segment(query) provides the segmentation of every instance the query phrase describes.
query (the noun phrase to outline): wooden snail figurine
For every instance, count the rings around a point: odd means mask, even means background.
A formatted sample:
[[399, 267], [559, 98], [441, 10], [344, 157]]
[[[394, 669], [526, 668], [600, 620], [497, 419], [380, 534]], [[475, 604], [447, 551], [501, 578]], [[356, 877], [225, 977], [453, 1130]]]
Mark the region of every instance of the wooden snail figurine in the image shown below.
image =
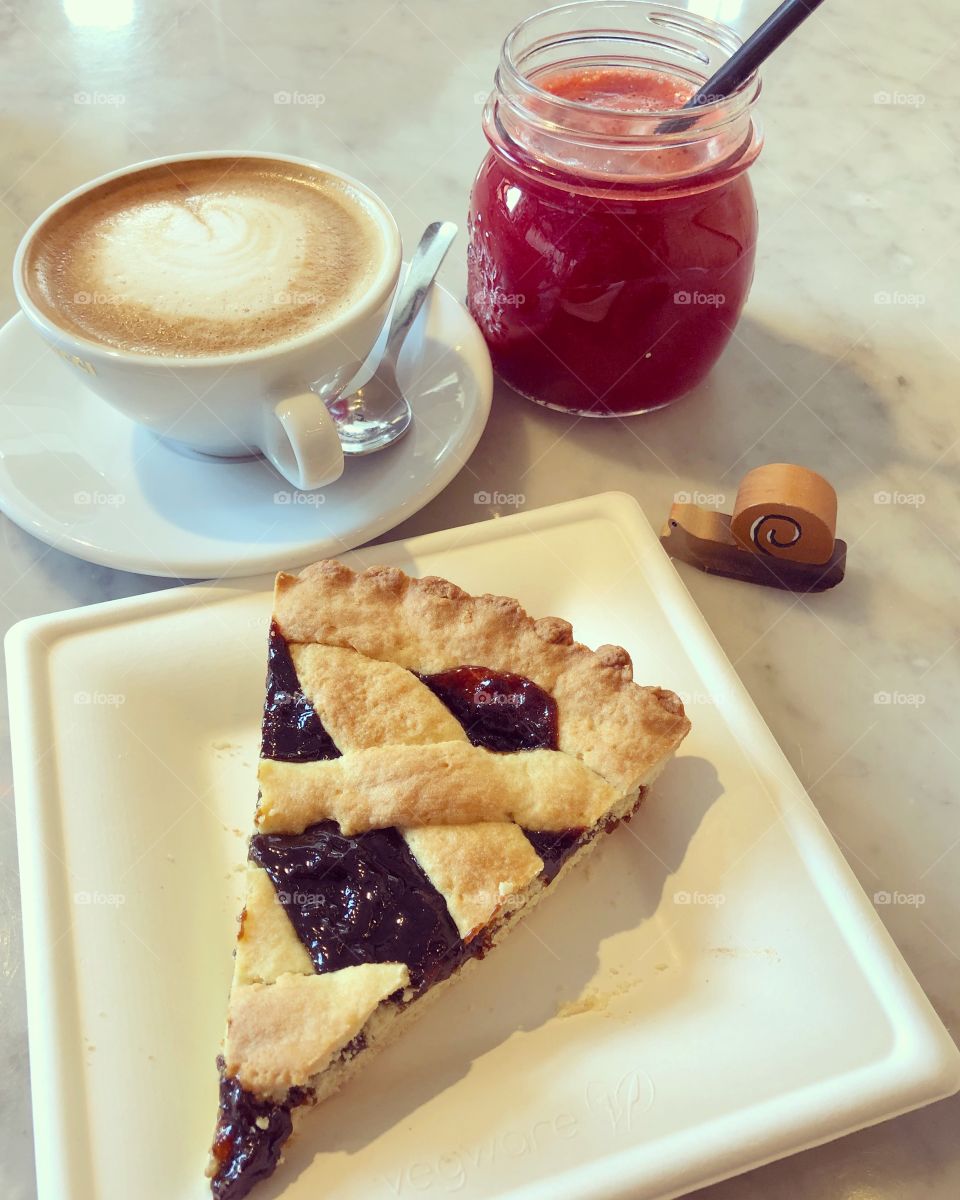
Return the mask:
[[671, 556], [709, 573], [799, 592], [823, 591], [838, 584], [844, 575], [847, 544], [835, 538], [838, 496], [829, 482], [813, 471], [791, 464], [772, 464], [752, 469], [740, 483], [732, 516], [690, 503], [674, 503], [661, 535], [661, 543]]

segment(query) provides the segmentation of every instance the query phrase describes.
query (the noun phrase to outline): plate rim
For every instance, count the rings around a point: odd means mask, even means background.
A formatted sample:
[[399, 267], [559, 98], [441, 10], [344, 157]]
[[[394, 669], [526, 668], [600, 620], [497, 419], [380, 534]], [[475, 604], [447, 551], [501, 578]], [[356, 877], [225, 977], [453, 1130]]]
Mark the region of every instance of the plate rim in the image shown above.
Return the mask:
[[[184, 580], [207, 580], [217, 578], [247, 578], [283, 567], [296, 568], [326, 554], [340, 553], [387, 532], [435, 499], [458, 475], [477, 446], [489, 420], [493, 393], [493, 372], [488, 347], [466, 307], [449, 288], [438, 282], [421, 320], [428, 320], [435, 310], [442, 321], [458, 320], [463, 328], [457, 328], [455, 341], [470, 344], [464, 356], [477, 383], [477, 401], [471, 408], [470, 419], [457, 426], [459, 435], [425, 477], [423, 485], [410, 493], [403, 502], [363, 523], [345, 539], [329, 536], [310, 542], [301, 542], [231, 562], [210, 559], [205, 569], [197, 556], [165, 555], [163, 560], [150, 560], [135, 552], [123, 552], [97, 546], [45, 524], [30, 510], [37, 505], [21, 506], [18, 493], [0, 492], [0, 511], [25, 532], [54, 549], [99, 566], [150, 577]], [[19, 310], [0, 326], [0, 339], [20, 336], [32, 329], [25, 315]], [[245, 543], [221, 543], [240, 552]]]
[[[794, 804], [782, 814], [790, 837], [844, 938], [846, 949], [859, 963], [896, 1032], [893, 1049], [863, 1067], [826, 1078], [770, 1101], [679, 1131], [651, 1145], [628, 1147], [529, 1185], [498, 1193], [506, 1200], [626, 1200], [627, 1196], [668, 1200], [952, 1095], [960, 1088], [960, 1052], [920, 986], [756, 706], [632, 495], [611, 492], [349, 552], [341, 557], [356, 564], [388, 563], [499, 539], [506, 535], [591, 519], [609, 519], [622, 530], [654, 587], [669, 592], [684, 629], [683, 644], [694, 659], [707, 655], [731, 684], [727, 694], [756, 736], [749, 753], [789, 786]], [[273, 577], [261, 575], [176, 588], [28, 618], [11, 627], [5, 639], [28, 1006], [28, 1031], [38, 1190], [41, 1200], [93, 1200], [74, 1186], [85, 1174], [70, 1165], [80, 1152], [89, 1154], [89, 1142], [72, 1136], [56, 1047], [66, 1038], [62, 1014], [73, 996], [72, 978], [65, 980], [50, 950], [53, 906], [58, 878], [54, 861], [59, 805], [51, 754], [38, 758], [37, 738], [49, 692], [48, 658], [60, 638], [96, 628], [269, 591]], [[781, 1111], [806, 1093], [809, 1112], [805, 1120]], [[695, 1135], [697, 1153], [684, 1143]]]

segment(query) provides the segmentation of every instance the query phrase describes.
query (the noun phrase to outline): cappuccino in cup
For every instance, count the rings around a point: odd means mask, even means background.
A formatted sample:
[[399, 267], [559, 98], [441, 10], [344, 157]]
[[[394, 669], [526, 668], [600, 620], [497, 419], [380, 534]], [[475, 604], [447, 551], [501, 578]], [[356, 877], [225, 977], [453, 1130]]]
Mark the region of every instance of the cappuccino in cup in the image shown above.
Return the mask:
[[292, 156], [218, 151], [151, 160], [105, 175], [65, 196], [37, 219], [23, 238], [14, 263], [14, 287], [25, 317], [81, 383], [130, 418], [180, 447], [223, 458], [263, 454], [296, 488], [313, 489], [334, 481], [343, 472], [343, 451], [324, 399], [348, 385], [373, 347], [387, 317], [401, 266], [401, 237], [390, 211], [368, 187], [342, 172]]
[[335, 319], [369, 288], [383, 252], [381, 232], [351, 188], [338, 177], [271, 159], [213, 158], [162, 165], [107, 181], [57, 210], [34, 237], [24, 264], [26, 287], [35, 305], [68, 331], [121, 351], [175, 357], [217, 355], [263, 349], [303, 334]]

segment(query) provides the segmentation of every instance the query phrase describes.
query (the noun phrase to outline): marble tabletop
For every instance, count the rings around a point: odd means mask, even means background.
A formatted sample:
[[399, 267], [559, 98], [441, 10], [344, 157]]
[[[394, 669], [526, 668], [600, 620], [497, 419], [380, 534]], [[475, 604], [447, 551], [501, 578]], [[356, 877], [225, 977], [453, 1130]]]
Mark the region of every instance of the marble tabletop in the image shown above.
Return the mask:
[[[677, 492], [733, 494], [744, 470], [768, 461], [798, 461], [825, 473], [840, 493], [840, 532], [850, 543], [849, 576], [838, 590], [809, 598], [745, 587], [680, 568], [687, 584], [869, 894], [912, 895], [913, 904], [881, 904], [879, 913], [946, 1024], [960, 1036], [960, 761], [955, 722], [960, 694], [959, 361], [956, 353], [958, 129], [949, 0], [876, 1], [869, 6], [825, 5], [780, 53], [767, 72], [761, 105], [768, 143], [753, 172], [762, 223], [756, 283], [736, 337], [705, 386], [677, 407], [628, 422], [580, 422], [538, 408], [499, 388], [486, 434], [459, 478], [390, 538], [495, 517], [498, 510], [475, 496], [502, 492], [527, 509], [611, 488], [632, 493], [657, 524]], [[334, 164], [370, 183], [392, 206], [408, 245], [430, 218], [464, 216], [468, 187], [484, 149], [479, 119], [503, 34], [537, 0], [321, 0], [315, 3], [201, 0], [8, 0], [0, 6], [0, 86], [4, 153], [0, 167], [0, 259], [8, 264], [26, 224], [59, 194], [97, 174], [154, 155], [232, 146], [298, 154]], [[698, 1193], [705, 1200], [951, 1200], [960, 1193], [959, 1098], [954, 1098]], [[5, 732], [0, 753], [0, 1196], [15, 1200], [35, 1196], [12, 786]], [[0, 516], [0, 622], [170, 585], [166, 581], [101, 569], [48, 548]], [[748, 32], [770, 11], [772, 0], [695, 0], [691, 6]], [[458, 295], [465, 284], [462, 240], [442, 276]], [[15, 303], [6, 272], [0, 280], [0, 317], [14, 314]]]

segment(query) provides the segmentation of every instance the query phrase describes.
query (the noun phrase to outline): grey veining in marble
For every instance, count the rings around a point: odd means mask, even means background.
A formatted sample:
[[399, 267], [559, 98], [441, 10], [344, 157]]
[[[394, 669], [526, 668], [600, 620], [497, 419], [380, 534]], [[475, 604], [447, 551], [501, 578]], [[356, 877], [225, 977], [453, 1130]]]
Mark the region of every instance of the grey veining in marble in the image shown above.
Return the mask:
[[[739, 476], [751, 466], [786, 458], [821, 470], [840, 491], [841, 534], [850, 544], [849, 577], [837, 591], [805, 599], [756, 588], [746, 604], [740, 587], [681, 568], [685, 580], [868, 892], [922, 893], [923, 906], [882, 906], [881, 915], [951, 1032], [960, 1035], [960, 749], [956, 736], [960, 691], [960, 446], [960, 366], [955, 341], [960, 250], [955, 11], [949, 0], [878, 1], [869, 5], [825, 5], [768, 67], [761, 104], [768, 143], [753, 173], [763, 226], [755, 287], [735, 340], [705, 386], [677, 407], [629, 423], [574, 421], [498, 391], [488, 429], [470, 463], [449, 488], [390, 538], [493, 517], [476, 492], [516, 494], [530, 508], [600, 490], [620, 489], [636, 495], [656, 525], [678, 491], [734, 494]], [[431, 218], [463, 218], [470, 181], [484, 150], [479, 118], [503, 34], [537, 0], [320, 0], [316, 3], [206, 0], [10, 0], [0, 6], [0, 258], [7, 264], [27, 223], [62, 192], [104, 171], [154, 155], [224, 146], [289, 152], [336, 164], [373, 185], [393, 207], [408, 245]], [[699, 1193], [706, 1200], [946, 1200], [960, 1196], [959, 1099], [953, 1099]], [[13, 803], [5, 729], [0, 759], [0, 1195], [9, 1200], [34, 1197]], [[0, 618], [5, 627], [26, 616], [168, 585], [92, 566], [47, 548], [0, 517]], [[696, 0], [692, 6], [748, 32], [774, 6], [761, 0]], [[465, 261], [460, 243], [441, 276], [462, 293]], [[16, 310], [6, 271], [0, 279], [0, 317]]]

